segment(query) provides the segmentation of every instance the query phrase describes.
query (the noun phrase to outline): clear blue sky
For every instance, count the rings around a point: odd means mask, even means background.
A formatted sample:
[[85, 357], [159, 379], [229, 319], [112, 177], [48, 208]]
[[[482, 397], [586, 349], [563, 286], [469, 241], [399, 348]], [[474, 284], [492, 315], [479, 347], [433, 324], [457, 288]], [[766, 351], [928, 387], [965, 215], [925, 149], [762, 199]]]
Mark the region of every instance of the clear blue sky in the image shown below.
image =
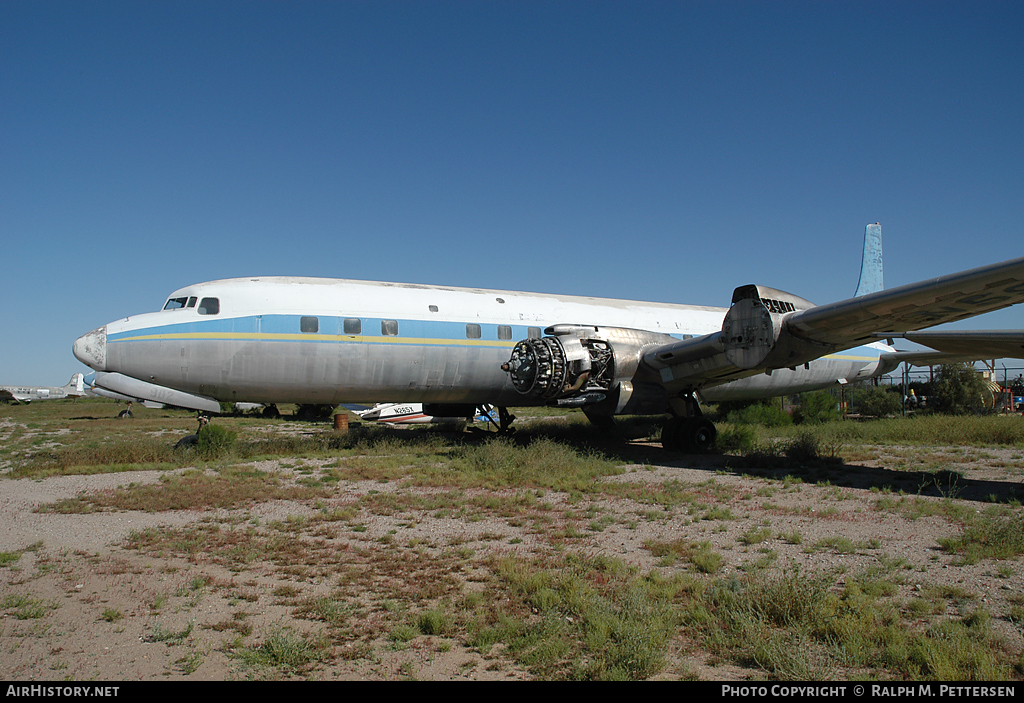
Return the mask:
[[[170, 291], [186, 284], [226, 277], [284, 274], [490, 287], [727, 306], [735, 286], [760, 282], [825, 304], [854, 294], [865, 224], [882, 222], [887, 287], [1024, 255], [1024, 2], [830, 2], [429, 0], [241, 2], [4, 0], [0, 5], [0, 282], [0, 383], [62, 384], [82, 366], [70, 353], [75, 337], [120, 316], [158, 309]], [[1024, 306], [957, 326], [1024, 328]]]

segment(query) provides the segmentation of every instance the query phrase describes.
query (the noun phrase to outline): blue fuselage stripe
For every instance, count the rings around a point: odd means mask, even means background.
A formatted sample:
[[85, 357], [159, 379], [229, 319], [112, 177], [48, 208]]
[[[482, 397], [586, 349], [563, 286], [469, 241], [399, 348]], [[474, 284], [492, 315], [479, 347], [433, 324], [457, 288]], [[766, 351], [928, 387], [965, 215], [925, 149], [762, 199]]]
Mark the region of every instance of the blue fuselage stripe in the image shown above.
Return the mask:
[[[413, 319], [398, 319], [398, 335], [384, 335], [382, 325], [388, 318], [360, 317], [361, 328], [359, 334], [347, 334], [344, 330], [344, 321], [355, 317], [312, 315], [291, 315], [281, 314], [234, 317], [212, 317], [184, 322], [109, 333], [106, 341], [112, 344], [137, 341], [192, 341], [196, 340], [290, 342], [330, 344], [358, 343], [363, 344], [421, 344], [435, 346], [512, 346], [517, 342], [528, 337], [530, 329], [543, 330], [547, 323], [538, 323], [534, 325]], [[869, 346], [861, 346], [823, 357], [867, 362], [877, 360], [883, 350]], [[317, 332], [302, 332], [302, 318], [317, 317]], [[468, 337], [467, 330], [469, 324], [480, 326], [480, 338]], [[499, 326], [512, 328], [510, 339], [498, 339]], [[668, 335], [681, 340], [682, 334]]]

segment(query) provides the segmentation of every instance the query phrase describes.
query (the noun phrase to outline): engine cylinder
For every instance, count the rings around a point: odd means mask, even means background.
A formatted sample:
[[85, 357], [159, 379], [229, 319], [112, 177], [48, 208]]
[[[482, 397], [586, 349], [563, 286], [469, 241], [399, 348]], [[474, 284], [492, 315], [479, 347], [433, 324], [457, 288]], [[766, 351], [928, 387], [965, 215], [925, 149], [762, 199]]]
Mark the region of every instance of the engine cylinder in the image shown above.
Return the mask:
[[566, 385], [568, 364], [563, 350], [557, 339], [549, 337], [538, 339], [528, 339], [518, 342], [512, 352], [510, 359], [503, 367], [509, 374], [514, 387], [521, 393], [545, 400], [558, 397]]

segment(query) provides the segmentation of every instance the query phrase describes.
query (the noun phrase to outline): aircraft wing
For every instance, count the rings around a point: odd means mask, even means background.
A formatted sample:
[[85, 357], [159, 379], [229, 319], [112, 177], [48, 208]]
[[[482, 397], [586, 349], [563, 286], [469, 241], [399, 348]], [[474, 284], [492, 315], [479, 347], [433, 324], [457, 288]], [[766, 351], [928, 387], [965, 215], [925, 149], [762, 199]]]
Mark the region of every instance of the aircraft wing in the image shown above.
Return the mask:
[[[645, 348], [641, 357], [645, 365], [659, 373], [661, 382], [670, 392], [692, 390], [782, 368], [793, 368], [823, 356], [887, 337], [901, 336], [952, 353], [980, 354], [972, 358], [1019, 357], [1023, 352], [1019, 332], [987, 333], [988, 351], [981, 352], [979, 339], [953, 333], [916, 333], [921, 329], [952, 322], [1024, 302], [1024, 257], [820, 306], [783, 292], [760, 286], [737, 287], [721, 332]], [[1003, 350], [992, 356], [991, 350]]]
[[0, 399], [5, 400], [11, 400], [20, 401], [20, 399], [12, 392], [6, 389], [0, 389]]
[[872, 339], [876, 333], [890, 332], [897, 333], [919, 330], [993, 311], [1024, 301], [1024, 257], [1000, 263], [903, 286], [797, 312], [786, 320], [785, 328], [794, 336], [837, 349], [848, 348]]

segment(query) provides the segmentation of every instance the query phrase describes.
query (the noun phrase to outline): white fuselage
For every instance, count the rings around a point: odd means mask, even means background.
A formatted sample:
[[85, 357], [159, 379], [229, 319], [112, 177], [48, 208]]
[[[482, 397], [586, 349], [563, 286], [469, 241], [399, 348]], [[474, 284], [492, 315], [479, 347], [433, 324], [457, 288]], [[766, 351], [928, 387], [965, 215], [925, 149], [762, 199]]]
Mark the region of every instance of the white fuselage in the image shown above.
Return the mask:
[[[570, 324], [638, 329], [683, 338], [719, 331], [727, 309], [634, 301], [420, 285], [290, 277], [221, 280], [189, 286], [172, 293], [164, 310], [123, 318], [84, 336], [75, 343], [75, 356], [97, 371], [114, 372], [151, 384], [221, 401], [272, 403], [408, 402], [525, 405], [531, 402], [515, 390], [501, 366], [518, 340], [542, 334], [549, 325]], [[873, 344], [814, 360], [808, 368], [784, 369], [701, 390], [708, 400], [778, 395], [869, 377], [880, 372], [879, 353], [891, 349], [883, 344]]]

